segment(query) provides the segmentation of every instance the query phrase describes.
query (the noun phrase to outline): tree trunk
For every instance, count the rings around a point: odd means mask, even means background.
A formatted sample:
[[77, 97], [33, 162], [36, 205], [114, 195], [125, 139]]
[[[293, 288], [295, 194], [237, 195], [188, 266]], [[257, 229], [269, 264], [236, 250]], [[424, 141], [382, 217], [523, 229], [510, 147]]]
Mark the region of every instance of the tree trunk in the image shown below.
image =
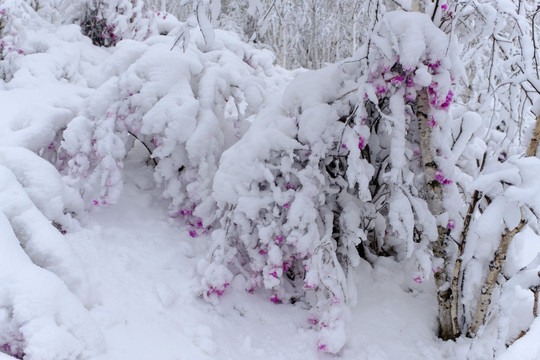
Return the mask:
[[475, 336], [481, 325], [485, 324], [489, 306], [491, 303], [491, 296], [497, 280], [498, 276], [506, 258], [506, 254], [511, 241], [515, 235], [521, 231], [526, 224], [526, 220], [522, 219], [518, 225], [511, 231], [506, 230], [506, 232], [503, 236], [494, 257], [489, 266], [490, 269], [485, 282], [481, 290], [481, 295], [472, 324], [468, 333], [469, 338]]
[[[442, 203], [442, 184], [436, 180], [436, 175], [438, 167], [434, 160], [434, 147], [432, 143], [431, 129], [428, 124], [429, 104], [427, 92], [425, 91], [419, 94], [417, 114], [418, 123], [421, 142], [421, 149], [425, 180], [425, 187], [428, 205], [430, 212], [435, 216], [442, 214], [444, 210]], [[442, 226], [438, 226], [438, 239], [432, 244], [433, 256], [443, 259], [443, 265], [440, 269], [436, 269], [434, 275], [437, 288], [439, 331], [439, 337], [444, 340], [455, 339], [457, 335], [453, 325], [452, 316], [452, 288], [450, 284], [450, 277], [448, 272], [449, 264], [449, 260], [447, 249], [449, 239], [447, 229]]]

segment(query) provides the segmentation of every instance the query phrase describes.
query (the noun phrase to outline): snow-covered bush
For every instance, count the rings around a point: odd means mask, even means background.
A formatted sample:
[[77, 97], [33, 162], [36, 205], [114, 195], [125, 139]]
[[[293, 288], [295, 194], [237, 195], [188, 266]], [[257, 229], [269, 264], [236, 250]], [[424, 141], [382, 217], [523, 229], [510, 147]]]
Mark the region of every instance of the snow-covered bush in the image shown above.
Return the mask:
[[141, 0], [130, 1], [124, 0], [107, 1], [97, 0], [89, 0], [82, 6], [83, 14], [79, 16], [80, 25], [83, 34], [89, 37], [95, 45], [108, 47], [113, 46], [121, 39], [126, 39], [143, 40], [147, 38], [151, 35], [157, 33], [157, 29], [153, 20], [154, 13], [148, 9], [146, 3]]
[[235, 37], [224, 32], [218, 32], [212, 50], [206, 53], [199, 49], [207, 46], [198, 30], [192, 30], [191, 41], [185, 52], [176, 47], [171, 50], [175, 37], [155, 36], [139, 44], [129, 40], [118, 42], [115, 51], [104, 65], [104, 83], [88, 98], [87, 109], [69, 123], [63, 134], [63, 140], [59, 153], [57, 167], [67, 170], [69, 183], [82, 192], [88, 205], [110, 204], [116, 202], [122, 187], [122, 160], [135, 141], [142, 143], [149, 152], [150, 162], [155, 168], [154, 178], [163, 188], [163, 197], [171, 200], [170, 216], [187, 216], [193, 225], [192, 236], [198, 236], [213, 220], [213, 206], [210, 194], [213, 176], [221, 153], [241, 136], [248, 125], [247, 119], [265, 102], [264, 88], [272, 87], [272, 78], [277, 72], [272, 67], [272, 56], [267, 52], [250, 49]]
[[320, 331], [319, 349], [336, 354], [344, 345], [348, 302], [354, 298], [354, 289], [348, 285], [350, 268], [358, 265], [360, 253], [369, 258], [380, 254], [393, 255], [398, 260], [415, 257], [419, 270], [410, 276], [420, 282], [429, 279], [432, 273], [442, 273], [443, 263], [440, 253], [432, 260], [430, 242], [440, 239], [438, 233], [449, 234], [459, 223], [460, 203], [443, 202], [443, 198], [459, 198], [454, 178], [455, 162], [450, 149], [452, 119], [448, 111], [452, 98], [453, 75], [459, 70], [446, 56], [448, 37], [433, 25], [428, 16], [422, 14], [395, 12], [387, 14], [377, 27], [366, 60], [351, 61], [300, 75], [289, 85], [283, 96], [283, 108], [269, 109], [257, 117], [253, 125], [240, 141], [224, 153], [214, 183], [214, 193], [222, 218], [222, 229], [213, 232], [215, 244], [208, 263], [202, 263], [204, 296], [211, 299], [221, 295], [236, 273], [245, 277], [247, 291], [264, 288], [272, 302], [306, 301], [314, 311], [312, 321]]

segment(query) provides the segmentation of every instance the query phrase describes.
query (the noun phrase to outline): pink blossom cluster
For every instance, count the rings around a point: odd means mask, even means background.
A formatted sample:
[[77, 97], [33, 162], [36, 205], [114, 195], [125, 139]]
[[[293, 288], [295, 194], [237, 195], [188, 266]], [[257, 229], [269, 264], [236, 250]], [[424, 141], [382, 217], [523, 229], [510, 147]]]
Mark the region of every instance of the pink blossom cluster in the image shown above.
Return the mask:
[[8, 343], [4, 343], [1, 348], [4, 353], [9, 355], [17, 359], [23, 359], [24, 355], [25, 355], [24, 353], [16, 352], [12, 352], [11, 345]]
[[450, 89], [448, 93], [447, 93], [444, 99], [444, 101], [440, 101], [440, 97], [438, 93], [436, 91], [437, 84], [436, 83], [432, 83], [428, 88], [428, 92], [430, 96], [431, 97], [430, 102], [431, 105], [444, 110], [448, 109], [448, 108], [452, 101], [454, 94]]
[[435, 177], [435, 180], [444, 185], [447, 185], [452, 183], [452, 180], [447, 179], [441, 170], [437, 170]]
[[216, 295], [221, 296], [224, 294], [225, 290], [230, 284], [227, 282], [222, 285], [223, 286], [218, 287], [210, 286], [209, 290], [207, 291], [207, 295], [209, 296], [212, 294], [218, 294]]
[[21, 49], [17, 49], [13, 48], [13, 46], [6, 44], [7, 43], [3, 40], [1, 41], [0, 42], [0, 49], [3, 50], [5, 49], [6, 50], [9, 52], [14, 51], [18, 54], [20, 55], [24, 54], [24, 51]]

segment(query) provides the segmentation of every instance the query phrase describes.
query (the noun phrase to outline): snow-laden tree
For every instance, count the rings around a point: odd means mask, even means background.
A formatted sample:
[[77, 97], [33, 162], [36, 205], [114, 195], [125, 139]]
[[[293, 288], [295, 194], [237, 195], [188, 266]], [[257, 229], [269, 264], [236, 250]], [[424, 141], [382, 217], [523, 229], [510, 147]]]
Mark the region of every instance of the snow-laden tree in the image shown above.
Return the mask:
[[[285, 92], [282, 109], [269, 109], [257, 117], [254, 124], [242, 139], [224, 154], [214, 184], [214, 194], [222, 215], [222, 229], [213, 232], [214, 245], [207, 262], [201, 264], [205, 297], [212, 299], [221, 296], [235, 275], [244, 277], [248, 292], [262, 287], [272, 302], [305, 301], [316, 314], [311, 320], [321, 332], [319, 348], [335, 353], [345, 344], [342, 335], [346, 327], [347, 309], [341, 305], [353, 297], [354, 289], [347, 286], [350, 267], [357, 264], [359, 253], [372, 262], [378, 256], [391, 256], [398, 260], [412, 259], [417, 265], [411, 276], [418, 283], [435, 279], [439, 308], [439, 337], [452, 340], [461, 334], [476, 335], [479, 328], [487, 323], [493, 292], [510, 240], [523, 229], [536, 229], [534, 191], [528, 199], [524, 191], [531, 186], [523, 168], [536, 169], [537, 159], [522, 159], [523, 146], [509, 138], [507, 150], [497, 145], [509, 134], [484, 111], [461, 103], [463, 99], [478, 95], [469, 88], [478, 83], [471, 80], [471, 65], [460, 61], [461, 48], [456, 24], [447, 35], [436, 26], [431, 17], [420, 13], [393, 12], [382, 15], [368, 41], [356, 59], [297, 77]], [[427, 7], [440, 27], [455, 18], [447, 3], [439, 7]], [[523, 90], [514, 95], [527, 100], [536, 80], [527, 75], [519, 84]], [[510, 113], [508, 121], [527, 123], [521, 112]], [[499, 333], [494, 341], [500, 345], [511, 340], [510, 333]], [[537, 288], [529, 276], [525, 287]], [[451, 111], [455, 96], [460, 104]], [[531, 291], [529, 299], [539, 296]]]

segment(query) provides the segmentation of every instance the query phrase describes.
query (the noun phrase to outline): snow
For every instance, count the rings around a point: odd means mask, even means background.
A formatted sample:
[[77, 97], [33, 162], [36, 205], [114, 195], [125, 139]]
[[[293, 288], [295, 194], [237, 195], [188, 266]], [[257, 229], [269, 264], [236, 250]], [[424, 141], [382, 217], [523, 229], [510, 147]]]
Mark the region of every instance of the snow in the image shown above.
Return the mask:
[[[1, 62], [5, 76], [0, 85], [0, 285], [0, 359], [51, 360], [310, 359], [479, 359], [496, 347], [498, 359], [539, 359], [540, 322], [532, 317], [533, 298], [528, 288], [537, 281], [539, 244], [532, 212], [526, 213], [532, 223], [512, 241], [504, 271], [514, 276], [501, 289], [498, 325], [487, 324], [484, 337], [447, 342], [437, 339], [437, 300], [432, 274], [439, 264], [430, 257], [429, 241], [437, 238], [436, 222], [450, 223], [448, 212], [435, 219], [417, 193], [392, 188], [385, 218], [374, 210], [375, 237], [397, 255], [363, 260], [356, 250], [367, 238], [362, 222], [371, 202], [370, 183], [375, 170], [363, 156], [365, 145], [387, 147], [394, 167], [389, 176], [394, 183], [412, 184], [415, 176], [409, 169], [413, 150], [408, 147], [405, 94], [401, 88], [390, 97], [387, 133], [389, 143], [370, 142], [371, 129], [351, 107], [356, 82], [353, 65], [336, 64], [314, 72], [288, 72], [273, 65], [273, 55], [243, 43], [235, 35], [212, 28], [220, 1], [199, 1], [199, 30], [172, 17], [137, 19], [141, 32], [109, 49], [94, 47], [76, 25], [52, 24], [58, 9], [42, 8], [42, 18], [24, 2], [13, 0], [9, 4], [6, 41], [16, 41], [22, 53], [9, 52]], [[496, 198], [475, 220], [463, 259], [467, 263], [463, 302], [474, 302], [482, 282], [483, 267], [495, 250], [493, 239], [519, 222], [523, 204], [538, 213], [540, 195], [536, 181], [540, 160], [514, 157], [501, 164], [494, 158], [475, 179], [462, 175], [467, 191], [479, 190]], [[388, 59], [399, 53], [403, 67], [418, 66], [412, 77], [416, 86], [425, 87], [438, 80], [437, 91], [448, 95], [451, 83], [431, 73], [425, 63], [444, 59], [449, 40], [443, 32], [431, 33], [427, 15], [393, 12], [374, 40]], [[455, 161], [469, 151], [484, 122], [477, 113], [462, 113], [459, 135], [450, 153]], [[346, 176], [327, 177], [321, 170], [326, 159], [340, 161], [349, 160]], [[334, 209], [326, 205], [332, 201], [340, 206], [343, 234], [339, 244], [332, 238]], [[283, 276], [294, 261], [306, 277], [287, 283]], [[507, 349], [499, 340], [511, 341], [530, 325], [529, 333]], [[133, 30], [123, 17], [118, 19], [119, 31], [126, 35]], [[375, 84], [366, 87], [367, 98], [377, 101]], [[172, 48], [177, 35], [183, 38], [182, 48]], [[143, 35], [154, 27], [165, 35]], [[254, 261], [246, 270], [241, 255]], [[349, 118], [351, 128], [335, 120]], [[347, 259], [347, 266], [339, 266], [338, 256]], [[229, 228], [239, 228], [232, 240]], [[259, 1], [250, 1], [251, 8], [260, 7]], [[422, 231], [422, 240], [415, 239], [416, 230]], [[442, 112], [436, 121], [450, 119]], [[483, 141], [475, 149], [486, 150]], [[296, 301], [300, 291], [306, 300]]]

